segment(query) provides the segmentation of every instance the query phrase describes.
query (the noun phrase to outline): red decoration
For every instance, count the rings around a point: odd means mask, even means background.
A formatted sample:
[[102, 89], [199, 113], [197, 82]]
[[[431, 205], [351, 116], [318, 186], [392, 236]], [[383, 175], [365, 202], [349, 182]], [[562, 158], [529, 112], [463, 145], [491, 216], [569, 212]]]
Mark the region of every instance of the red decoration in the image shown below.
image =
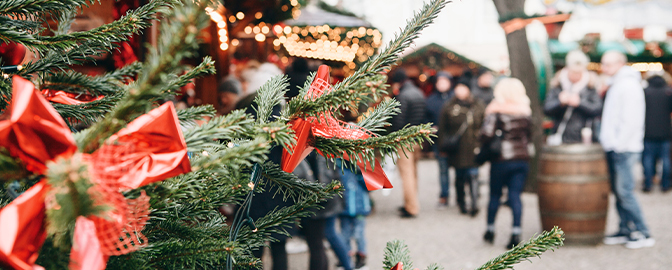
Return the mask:
[[[73, 249], [71, 253], [71, 269], [104, 269], [108, 256], [129, 253], [146, 244], [147, 240], [141, 233], [148, 218], [149, 199], [144, 193], [137, 199], [127, 200], [119, 191], [131, 189], [190, 171], [190, 165], [187, 156], [186, 144], [180, 129], [173, 103], [166, 103], [133, 121], [112, 137], [92, 155], [83, 154], [84, 161], [90, 163], [91, 179], [100, 196], [95, 198], [97, 203], [113, 206], [103, 219], [95, 216], [79, 217], [76, 223]], [[0, 145], [10, 149], [10, 155], [20, 157], [35, 173], [44, 173], [46, 162], [61, 157], [70, 157], [77, 149], [65, 124], [58, 114], [27, 80], [15, 76], [9, 120], [0, 121]], [[31, 188], [0, 211], [0, 229], [4, 232], [0, 237], [0, 264], [15, 269], [32, 269], [45, 236], [44, 229], [45, 194], [49, 189], [44, 180]]]
[[49, 160], [53, 160], [60, 156], [70, 156], [77, 150], [70, 130], [57, 112], [35, 89], [31, 82], [18, 76], [13, 76], [13, 95], [8, 112], [10, 115], [8, 120], [0, 121], [0, 146], [7, 148], [12, 156], [18, 157], [27, 165], [27, 169], [41, 175], [46, 169], [45, 163]]
[[403, 262], [398, 262], [398, 264], [397, 264], [392, 268], [390, 269], [393, 270], [403, 270]]
[[41, 91], [45, 98], [50, 101], [56, 103], [71, 105], [81, 104], [102, 99], [105, 96], [94, 96], [83, 94], [78, 94], [70, 93], [62, 91], [57, 91], [46, 89]]
[[17, 65], [21, 64], [26, 54], [26, 47], [18, 43], [12, 42], [6, 43], [2, 42], [0, 45], [0, 58], [2, 58], [2, 64], [7, 65]]
[[[283, 150], [282, 162], [281, 166], [284, 171], [289, 172], [293, 172], [300, 162], [314, 149], [313, 142], [314, 135], [326, 138], [335, 138], [352, 140], [365, 139], [376, 135], [360, 127], [343, 122], [336, 119], [331, 112], [324, 112], [318, 117], [295, 118], [290, 121], [291, 128], [295, 131], [297, 143], [292, 148], [292, 155], [287, 150]], [[358, 162], [357, 165], [361, 170], [368, 190], [375, 190], [383, 188], [393, 188], [378, 161], [375, 161], [374, 170], [371, 170], [372, 166], [367, 162]], [[304, 98], [309, 99], [314, 99], [333, 90], [332, 86], [328, 83], [329, 77], [328, 65], [321, 65], [314, 80], [311, 84], [309, 91]], [[342, 158], [348, 160], [351, 158], [344, 152]]]
[[0, 230], [2, 234], [0, 237], [0, 268], [19, 269], [31, 269], [38, 256], [38, 252], [46, 237], [44, 222], [45, 212], [44, 198], [47, 191], [47, 185], [44, 179], [22, 194], [9, 204], [0, 210]]

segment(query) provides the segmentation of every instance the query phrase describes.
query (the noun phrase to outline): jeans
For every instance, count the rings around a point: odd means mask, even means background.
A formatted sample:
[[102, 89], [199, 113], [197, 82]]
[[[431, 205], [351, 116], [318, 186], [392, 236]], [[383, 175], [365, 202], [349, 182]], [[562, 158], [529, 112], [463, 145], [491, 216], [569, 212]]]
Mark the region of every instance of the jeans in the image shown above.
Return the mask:
[[365, 230], [366, 220], [366, 216], [360, 215], [355, 217], [347, 216], [341, 216], [341, 228], [342, 238], [345, 239], [346, 245], [349, 251], [351, 249], [350, 241], [353, 237], [357, 245], [357, 251], [359, 254], [366, 255], [366, 239], [364, 234]]
[[610, 151], [606, 154], [610, 178], [611, 188], [616, 198], [616, 207], [620, 219], [619, 228], [619, 233], [627, 234], [634, 231], [639, 231], [649, 237], [649, 231], [645, 223], [637, 200], [633, 192], [634, 186], [634, 177], [632, 168], [640, 158], [640, 153], [630, 152], [619, 153]]
[[661, 189], [665, 190], [669, 189], [671, 184], [670, 173], [670, 140], [644, 140], [644, 150], [642, 154], [642, 163], [644, 170], [645, 181], [644, 182], [644, 188], [648, 189], [652, 188], [653, 177], [656, 175], [656, 164], [658, 160], [661, 160], [662, 166]]
[[493, 226], [500, 203], [503, 187], [506, 186], [508, 190], [508, 200], [513, 213], [513, 227], [521, 227], [522, 205], [520, 197], [522, 191], [526, 180], [529, 169], [529, 165], [527, 161], [501, 161], [499, 162], [492, 162], [490, 172], [490, 196], [488, 208], [487, 224]]
[[349, 243], [346, 243], [345, 239], [336, 230], [336, 216], [326, 218], [325, 231], [325, 235], [332, 249], [339, 260], [343, 266], [344, 270], [349, 270], [353, 269], [353, 268], [349, 254], [350, 248]]
[[449, 171], [448, 156], [441, 156], [438, 150], [434, 151], [439, 166], [439, 170], [440, 176], [439, 174], [440, 192], [440, 198], [448, 198], [449, 196], [450, 180], [449, 175]]
[[457, 202], [460, 207], [463, 208], [466, 206], [465, 201], [465, 184], [469, 185], [470, 194], [472, 203], [472, 210], [478, 209], [477, 203], [479, 195], [478, 168], [474, 167], [472, 168], [460, 168], [455, 170], [456, 174], [455, 181], [455, 185], [457, 197]]

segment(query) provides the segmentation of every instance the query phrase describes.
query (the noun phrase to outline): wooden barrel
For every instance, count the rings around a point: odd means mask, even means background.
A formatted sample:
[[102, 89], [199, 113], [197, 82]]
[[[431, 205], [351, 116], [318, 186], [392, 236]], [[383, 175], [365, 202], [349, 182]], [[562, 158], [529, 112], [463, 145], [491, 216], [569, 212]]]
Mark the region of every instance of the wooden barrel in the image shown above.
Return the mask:
[[601, 242], [604, 236], [609, 199], [610, 187], [608, 169], [603, 150], [598, 144], [589, 145], [576, 144], [574, 145], [563, 145], [543, 148], [540, 161], [538, 175], [538, 189], [539, 205], [543, 230], [549, 230], [556, 226], [560, 227], [565, 233], [566, 244], [574, 244], [595, 245]]

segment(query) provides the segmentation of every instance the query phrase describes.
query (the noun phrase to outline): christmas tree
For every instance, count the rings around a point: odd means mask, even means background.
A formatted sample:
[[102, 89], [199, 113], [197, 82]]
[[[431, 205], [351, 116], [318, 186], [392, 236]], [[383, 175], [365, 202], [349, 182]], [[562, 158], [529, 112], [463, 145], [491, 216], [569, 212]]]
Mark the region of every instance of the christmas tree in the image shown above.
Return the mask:
[[[273, 232], [282, 232], [298, 218], [308, 216], [318, 204], [338, 194], [343, 189], [336, 181], [326, 186], [302, 180], [287, 172], [301, 155], [315, 148], [328, 159], [343, 158], [343, 166], [358, 167], [373, 174], [367, 181], [370, 189], [389, 187], [375, 156], [397, 155], [398, 146], [411, 151], [413, 145], [431, 140], [430, 124], [411, 126], [383, 136], [378, 134], [392, 115], [398, 112], [398, 101], [385, 100], [353, 126], [335, 120], [340, 109], [355, 109], [361, 104], [368, 104], [385, 94], [384, 74], [445, 5], [445, 1], [434, 0], [426, 4], [381, 53], [364, 64], [351, 76], [334, 86], [318, 85], [325, 72], [309, 76], [298, 98], [287, 101], [279, 116], [271, 116], [273, 108], [281, 103], [288, 84], [284, 76], [275, 77], [261, 87], [255, 100], [256, 117], [241, 110], [213, 118], [201, 126], [194, 125], [195, 121], [214, 116], [214, 107], [202, 106], [176, 111], [170, 103], [159, 105], [192, 79], [214, 72], [214, 63], [207, 55], [195, 68], [187, 68], [181, 61], [195, 57], [199, 33], [209, 22], [208, 12], [216, 11], [218, 3], [207, 1], [152, 0], [115, 21], [87, 31], [70, 33], [69, 29], [78, 9], [97, 2], [93, 0], [8, 0], [0, 2], [0, 32], [2, 76], [0, 80], [0, 166], [0, 226], [3, 230], [3, 245], [0, 251], [0, 266], [12, 269], [30, 269], [36, 264], [48, 269], [204, 269], [261, 268], [261, 260], [252, 256], [252, 250], [262, 248]], [[156, 47], [149, 47], [145, 62], [134, 63], [104, 75], [90, 76], [74, 71], [73, 66], [93, 61], [93, 57], [112, 51], [122, 42], [150, 26], [153, 20], [161, 20], [161, 32]], [[276, 209], [261, 219], [252, 220], [248, 213], [254, 194], [273, 188], [293, 205]], [[216, 209], [223, 204], [235, 204], [240, 206], [233, 220], [228, 222]], [[275, 164], [267, 157], [274, 146], [284, 148], [283, 164]], [[561, 232], [554, 232], [555, 242], [535, 247], [534, 256], [561, 243]], [[37, 59], [21, 64], [25, 49], [34, 54]]]

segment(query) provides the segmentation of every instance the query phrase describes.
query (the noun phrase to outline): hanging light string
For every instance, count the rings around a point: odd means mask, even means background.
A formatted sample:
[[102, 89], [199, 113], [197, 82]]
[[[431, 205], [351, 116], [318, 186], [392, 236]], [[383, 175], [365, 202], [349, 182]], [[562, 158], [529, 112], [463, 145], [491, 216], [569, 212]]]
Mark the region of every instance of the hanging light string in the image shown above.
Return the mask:
[[[235, 215], [231, 226], [231, 230], [229, 236], [229, 241], [232, 242], [236, 241], [239, 233], [243, 225], [248, 225], [253, 232], [257, 232], [258, 229], [254, 223], [254, 221], [250, 216], [250, 212], [253, 196], [254, 198], [254, 191], [259, 182], [261, 178], [261, 166], [256, 162], [253, 167], [248, 185], [251, 189]], [[231, 252], [227, 256], [227, 269], [229, 270], [233, 269], [233, 262]]]

